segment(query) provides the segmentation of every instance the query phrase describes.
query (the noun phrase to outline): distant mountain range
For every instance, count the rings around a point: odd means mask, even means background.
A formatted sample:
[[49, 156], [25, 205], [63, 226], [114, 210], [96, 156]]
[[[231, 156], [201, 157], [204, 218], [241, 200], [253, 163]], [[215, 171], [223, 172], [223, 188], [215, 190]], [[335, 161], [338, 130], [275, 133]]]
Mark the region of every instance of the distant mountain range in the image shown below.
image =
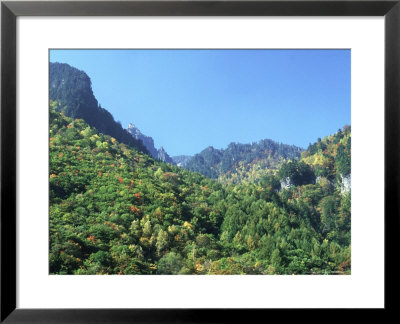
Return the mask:
[[248, 144], [230, 143], [226, 149], [217, 149], [211, 146], [202, 151], [186, 162], [184, 167], [189, 170], [201, 173], [211, 178], [217, 178], [222, 175], [229, 173], [235, 173], [237, 168], [240, 166], [248, 167], [257, 163], [262, 165], [266, 168], [278, 168], [285, 160], [292, 159], [299, 159], [304, 149], [296, 146], [279, 143], [269, 139], [265, 139], [256, 143]]

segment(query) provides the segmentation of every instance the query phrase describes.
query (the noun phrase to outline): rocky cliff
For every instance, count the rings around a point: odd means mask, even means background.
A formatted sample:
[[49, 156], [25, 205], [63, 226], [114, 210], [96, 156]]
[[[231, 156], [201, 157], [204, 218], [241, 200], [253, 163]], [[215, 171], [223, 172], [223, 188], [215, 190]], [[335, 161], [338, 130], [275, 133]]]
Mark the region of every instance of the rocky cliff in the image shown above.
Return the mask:
[[175, 164], [173, 160], [164, 149], [163, 147], [160, 147], [160, 149], [156, 149], [155, 147], [153, 138], [149, 136], [143, 134], [134, 124], [130, 123], [127, 129], [128, 133], [132, 135], [135, 139], [140, 140], [141, 140], [143, 144], [147, 149], [153, 158], [157, 159], [168, 163]]

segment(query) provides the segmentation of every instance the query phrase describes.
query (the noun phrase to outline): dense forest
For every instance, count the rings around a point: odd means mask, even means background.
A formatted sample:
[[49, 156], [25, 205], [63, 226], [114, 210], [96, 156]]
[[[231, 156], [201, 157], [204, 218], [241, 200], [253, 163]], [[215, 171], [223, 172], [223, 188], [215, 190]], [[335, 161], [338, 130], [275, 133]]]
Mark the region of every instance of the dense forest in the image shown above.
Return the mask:
[[[351, 270], [351, 244], [350, 240], [351, 192], [346, 181], [350, 176], [351, 146], [351, 131], [349, 126], [330, 136], [319, 140], [305, 151], [268, 142], [257, 143], [272, 156], [282, 151], [283, 159], [273, 165], [274, 172], [265, 172], [264, 168], [253, 169], [255, 181], [222, 182], [218, 181], [219, 172], [206, 176], [153, 158], [136, 142], [125, 141], [112, 135], [118, 134], [96, 122], [97, 114], [88, 119], [86, 114], [70, 110], [68, 104], [73, 94], [66, 95], [61, 91], [53, 97], [65, 98], [61, 101], [50, 101], [49, 137], [50, 243], [49, 265], [51, 274], [349, 274]], [[211, 150], [212, 166], [217, 165], [216, 170], [229, 171], [233, 164], [223, 157], [225, 153]], [[250, 149], [248, 159], [243, 155], [243, 167], [260, 157]], [[228, 149], [235, 156], [237, 144]], [[51, 77], [50, 86], [61, 89], [62, 85], [53, 84]]]

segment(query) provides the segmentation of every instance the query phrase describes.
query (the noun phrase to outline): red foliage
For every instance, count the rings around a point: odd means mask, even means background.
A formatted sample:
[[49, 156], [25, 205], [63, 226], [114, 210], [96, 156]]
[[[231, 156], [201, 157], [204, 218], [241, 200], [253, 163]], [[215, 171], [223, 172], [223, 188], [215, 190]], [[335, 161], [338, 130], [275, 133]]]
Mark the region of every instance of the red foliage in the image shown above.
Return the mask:
[[119, 183], [123, 183], [123, 179], [120, 177], [118, 177], [118, 179]]
[[132, 205], [131, 204], [130, 209], [133, 213], [139, 213], [140, 211], [141, 210], [136, 207]]
[[342, 274], [344, 274], [346, 270], [350, 269], [350, 262], [346, 260], [346, 261], [343, 262], [338, 265], [338, 271]]
[[87, 239], [88, 240], [94, 243], [95, 243], [96, 240], [94, 235], [90, 235]]
[[139, 199], [141, 198], [140, 195], [140, 193], [135, 193], [134, 196]]
[[63, 153], [59, 153], [58, 157], [61, 158], [63, 155]]

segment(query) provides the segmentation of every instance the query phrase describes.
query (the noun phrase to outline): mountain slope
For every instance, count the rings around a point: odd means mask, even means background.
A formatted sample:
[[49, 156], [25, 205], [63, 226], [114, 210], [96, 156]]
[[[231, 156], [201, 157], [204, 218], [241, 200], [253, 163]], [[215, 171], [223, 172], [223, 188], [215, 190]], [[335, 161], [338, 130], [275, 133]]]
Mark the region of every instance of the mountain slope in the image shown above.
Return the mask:
[[72, 119], [50, 107], [49, 141], [50, 239], [50, 273], [55, 274], [313, 274], [350, 273], [350, 214], [349, 195], [341, 195], [337, 190], [319, 183], [295, 186], [280, 191], [276, 190], [278, 178], [273, 175], [263, 178], [259, 183], [224, 186], [206, 177], [154, 159], [96, 130], [80, 119]]
[[134, 138], [116, 122], [111, 114], [105, 109], [100, 106], [93, 94], [91, 86], [91, 81], [85, 72], [79, 70], [67, 64], [59, 63], [50, 63], [49, 70], [49, 96], [56, 110], [62, 112], [67, 116], [73, 118], [81, 118], [91, 126], [96, 128], [100, 132], [112, 136], [117, 140], [141, 151], [147, 153], [147, 150], [141, 141]]
[[309, 164], [315, 166], [318, 176], [327, 176], [331, 178], [339, 174], [346, 176], [351, 173], [351, 126], [344, 126], [343, 129], [339, 129], [337, 133], [318, 140], [315, 144], [310, 144], [307, 150], [302, 155], [302, 159]]
[[304, 152], [302, 154], [301, 160], [311, 166], [314, 170], [317, 177], [317, 182], [321, 179], [326, 179], [332, 183], [340, 184], [342, 192], [350, 191], [351, 185], [351, 126], [344, 126], [343, 129], [339, 129], [337, 133], [318, 140], [315, 144], [309, 145], [308, 149]]
[[301, 201], [300, 205], [309, 205], [311, 201], [315, 205], [314, 216], [309, 218], [313, 225], [324, 237], [331, 240], [333, 239], [341, 244], [350, 245], [351, 209], [351, 128], [346, 125], [343, 129], [334, 134], [318, 140], [315, 144], [310, 144], [307, 150], [303, 152], [300, 161], [291, 161], [284, 163], [278, 172], [277, 176], [281, 184], [275, 187], [280, 188], [282, 197], [293, 197], [287, 201]]
[[221, 186], [197, 174], [193, 174], [172, 165], [156, 161], [109, 136], [98, 133], [81, 119], [71, 119], [51, 108], [50, 110], [50, 272], [58, 274], [72, 273], [79, 274], [105, 274], [170, 273], [169, 265], [162, 266], [162, 258], [167, 254], [165, 262], [173, 259], [183, 267], [174, 256], [179, 252], [179, 259], [184, 252], [185, 243], [204, 233], [208, 233], [212, 239], [218, 232], [222, 214], [214, 208], [200, 214], [196, 210], [196, 204], [204, 204], [206, 199], [203, 188], [218, 190]]

